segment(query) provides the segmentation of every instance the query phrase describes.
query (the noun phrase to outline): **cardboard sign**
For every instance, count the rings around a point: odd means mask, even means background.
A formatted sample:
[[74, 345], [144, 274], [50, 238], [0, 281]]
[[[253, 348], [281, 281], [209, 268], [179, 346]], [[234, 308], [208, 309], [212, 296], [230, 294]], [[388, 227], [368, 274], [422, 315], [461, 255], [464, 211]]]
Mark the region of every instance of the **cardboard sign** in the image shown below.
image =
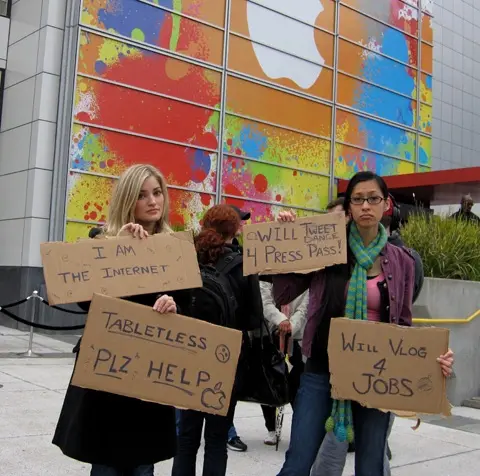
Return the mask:
[[95, 294], [92, 301], [72, 381], [74, 385], [159, 403], [221, 415], [227, 415], [241, 346], [242, 332], [213, 325], [205, 322], [174, 314], [160, 314], [148, 307], [115, 298]]
[[332, 396], [337, 399], [353, 400], [372, 408], [420, 413], [450, 415], [450, 407], [446, 395], [446, 380], [436, 359], [448, 351], [449, 330], [435, 327], [411, 328], [388, 324], [337, 318], [331, 321], [328, 349], [331, 376]]
[[201, 287], [202, 283], [192, 234], [187, 232], [157, 234], [142, 240], [129, 237], [95, 240], [83, 240], [77, 243], [54, 242], [41, 244], [41, 252], [49, 304], [60, 304], [90, 301], [94, 292], [117, 297]]
[[285, 223], [273, 222], [247, 225], [244, 229], [244, 262], [243, 267], [244, 275], [259, 274], [306, 273], [333, 265], [347, 262], [346, 247], [346, 222], [344, 214], [334, 213], [321, 215], [298, 219], [293, 223]]

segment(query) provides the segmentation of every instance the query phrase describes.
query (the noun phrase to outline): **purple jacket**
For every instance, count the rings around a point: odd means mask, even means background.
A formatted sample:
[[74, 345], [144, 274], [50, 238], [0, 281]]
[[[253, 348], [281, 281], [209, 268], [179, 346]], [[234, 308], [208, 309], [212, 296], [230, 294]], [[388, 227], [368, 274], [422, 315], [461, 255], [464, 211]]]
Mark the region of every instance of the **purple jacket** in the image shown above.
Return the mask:
[[[388, 307], [390, 322], [400, 325], [411, 326], [412, 320], [412, 304], [414, 285], [414, 260], [408, 250], [387, 243], [380, 254], [382, 258], [381, 265], [383, 273], [386, 279], [390, 304]], [[288, 304], [308, 289], [310, 293], [306, 325], [303, 338], [303, 356], [311, 357], [311, 346], [318, 323], [320, 309], [325, 287], [325, 274], [323, 269], [306, 275], [299, 274], [277, 275], [273, 277], [273, 295], [278, 306]]]

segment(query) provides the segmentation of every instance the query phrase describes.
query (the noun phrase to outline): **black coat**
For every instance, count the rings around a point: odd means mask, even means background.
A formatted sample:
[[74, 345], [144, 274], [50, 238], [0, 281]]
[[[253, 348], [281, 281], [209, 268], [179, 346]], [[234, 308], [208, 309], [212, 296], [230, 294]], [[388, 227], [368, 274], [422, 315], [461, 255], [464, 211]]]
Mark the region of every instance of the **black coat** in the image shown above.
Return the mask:
[[[66, 456], [87, 463], [129, 468], [145, 464], [152, 464], [172, 458], [176, 452], [176, 431], [175, 408], [105, 392], [77, 387], [69, 384], [53, 440], [53, 444], [57, 445]], [[189, 315], [191, 299], [189, 291], [177, 291], [168, 294], [174, 298], [179, 313]], [[131, 297], [127, 300], [152, 307], [158, 295], [149, 294]]]

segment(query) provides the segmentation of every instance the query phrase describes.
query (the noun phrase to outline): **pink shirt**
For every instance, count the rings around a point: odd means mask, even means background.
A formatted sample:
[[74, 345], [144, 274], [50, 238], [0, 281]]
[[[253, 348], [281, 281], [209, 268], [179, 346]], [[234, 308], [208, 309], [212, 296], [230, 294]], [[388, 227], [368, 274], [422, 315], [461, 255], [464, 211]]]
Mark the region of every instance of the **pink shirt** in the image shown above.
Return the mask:
[[385, 279], [382, 273], [374, 278], [367, 279], [367, 320], [372, 321], [381, 322], [381, 297], [379, 287], [377, 285]]

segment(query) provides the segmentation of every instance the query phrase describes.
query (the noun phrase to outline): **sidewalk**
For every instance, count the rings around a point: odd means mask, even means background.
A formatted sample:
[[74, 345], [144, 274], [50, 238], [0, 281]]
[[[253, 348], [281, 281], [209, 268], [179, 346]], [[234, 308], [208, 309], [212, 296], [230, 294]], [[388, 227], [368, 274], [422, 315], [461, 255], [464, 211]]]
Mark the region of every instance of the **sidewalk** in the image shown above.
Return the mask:
[[[63, 341], [35, 334], [33, 350], [45, 356], [36, 358], [20, 358], [15, 355], [26, 351], [28, 344], [28, 334], [0, 326], [0, 440], [0, 476], [88, 476], [89, 466], [64, 457], [51, 441], [63, 399], [63, 395], [71, 376], [73, 360], [71, 352], [75, 339], [70, 336]], [[480, 461], [480, 410], [464, 408], [454, 408], [454, 417], [445, 421], [436, 417], [429, 418], [430, 423], [422, 423], [417, 431], [411, 431], [412, 420], [397, 420], [389, 442], [393, 453], [392, 476], [470, 476], [478, 473]], [[229, 453], [228, 476], [276, 476], [281, 466], [287, 446], [291, 415], [289, 410], [284, 422], [284, 437], [278, 451], [263, 444], [265, 432], [261, 410], [257, 405], [240, 404], [235, 419], [238, 433], [249, 446], [248, 453]], [[171, 462], [156, 465], [156, 475], [170, 476]], [[353, 459], [350, 454], [344, 476], [353, 476]], [[201, 474], [201, 458], [197, 474]]]

